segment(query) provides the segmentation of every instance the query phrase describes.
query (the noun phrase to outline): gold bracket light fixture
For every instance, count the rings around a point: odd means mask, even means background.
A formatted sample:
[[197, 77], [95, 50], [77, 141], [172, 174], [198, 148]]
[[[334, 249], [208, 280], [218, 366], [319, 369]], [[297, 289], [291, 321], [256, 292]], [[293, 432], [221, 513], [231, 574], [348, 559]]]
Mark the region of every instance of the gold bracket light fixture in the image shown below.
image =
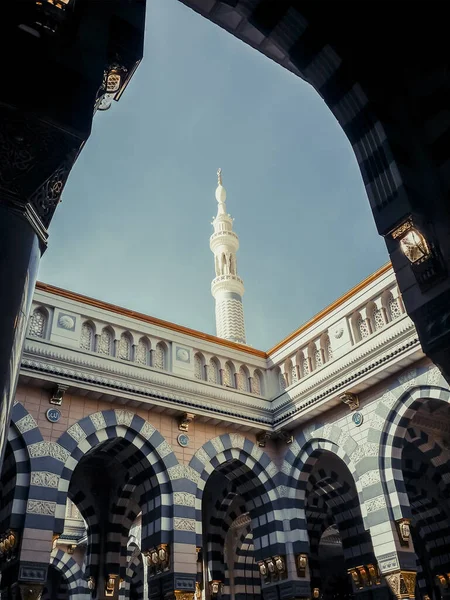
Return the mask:
[[437, 283], [444, 275], [446, 271], [437, 249], [432, 242], [426, 235], [427, 228], [420, 217], [411, 215], [394, 229], [390, 232], [389, 236], [398, 243], [401, 251], [408, 260], [412, 270], [421, 290], [425, 291]]
[[411, 523], [410, 519], [406, 518], [403, 518], [396, 521], [396, 524], [400, 542], [402, 546], [409, 546], [409, 542], [411, 535], [410, 527]]
[[398, 240], [403, 253], [411, 263], [418, 263], [429, 258], [431, 254], [429, 245], [421, 232], [415, 227], [411, 217], [392, 232], [392, 238]]

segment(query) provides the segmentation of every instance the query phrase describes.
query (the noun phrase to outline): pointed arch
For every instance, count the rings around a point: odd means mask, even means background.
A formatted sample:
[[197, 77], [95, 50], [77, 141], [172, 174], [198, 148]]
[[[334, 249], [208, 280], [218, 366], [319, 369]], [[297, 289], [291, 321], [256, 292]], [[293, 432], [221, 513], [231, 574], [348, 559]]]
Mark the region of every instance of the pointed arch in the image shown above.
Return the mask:
[[209, 383], [220, 385], [221, 383], [221, 370], [219, 361], [216, 357], [212, 357], [209, 362], [207, 370], [207, 378]]
[[113, 329], [109, 326], [105, 326], [102, 330], [98, 340], [97, 348], [97, 352], [100, 354], [111, 356], [114, 354], [114, 343], [115, 335]]
[[205, 359], [204, 355], [200, 352], [196, 352], [194, 356], [194, 375], [196, 379], [201, 380], [206, 380], [206, 366]]
[[69, 591], [69, 598], [72, 600], [81, 600], [82, 595], [89, 592], [86, 581], [84, 579], [84, 570], [71, 556], [59, 549], [56, 549], [52, 551], [50, 558], [50, 565], [60, 572], [61, 572]]
[[49, 321], [49, 311], [43, 306], [37, 306], [33, 311], [30, 318], [28, 330], [28, 336], [32, 337], [43, 338], [47, 338], [47, 332]]
[[56, 486], [48, 490], [48, 503], [55, 505], [54, 514], [44, 515], [33, 514], [34, 528], [63, 532], [67, 492], [73, 472], [82, 457], [108, 439], [122, 439], [135, 448], [133, 473], [137, 474], [145, 469], [150, 469], [153, 473], [154, 480], [161, 498], [161, 505], [155, 508], [154, 519], [161, 519], [161, 535], [172, 538], [172, 515], [166, 515], [164, 507], [173, 505], [170, 472], [178, 466], [178, 461], [172, 449], [163, 437], [151, 424], [132, 412], [121, 410], [105, 410], [88, 416], [75, 423], [54, 442], [42, 442], [35, 450], [40, 456], [46, 458], [46, 462], [56, 475]]
[[135, 361], [137, 363], [144, 366], [150, 366], [151, 362], [151, 344], [149, 340], [146, 336], [142, 336], [139, 340], [136, 350]]
[[265, 514], [263, 521], [259, 519], [252, 520], [252, 527], [255, 540], [255, 550], [263, 556], [282, 551], [284, 539], [283, 528], [283, 514], [281, 510], [281, 503], [274, 479], [278, 473], [278, 469], [268, 456], [250, 440], [238, 434], [223, 434], [204, 444], [195, 454], [189, 463], [189, 467], [197, 473], [195, 506], [196, 510], [196, 545], [202, 547], [202, 524], [201, 520], [203, 492], [210, 475], [216, 470], [221, 472], [236, 486], [236, 490], [258, 515]]
[[237, 388], [241, 391], [246, 392], [250, 391], [250, 374], [247, 365], [241, 365], [238, 372], [237, 377]]
[[120, 337], [118, 345], [118, 358], [124, 360], [130, 361], [132, 358], [132, 350], [133, 342], [131, 334], [128, 332], [123, 332]]
[[236, 380], [235, 376], [236, 374], [235, 367], [232, 361], [226, 361], [223, 373], [223, 384], [225, 387], [236, 388]]
[[155, 351], [155, 356], [154, 367], [161, 370], [168, 370], [168, 349], [166, 343], [162, 341], [157, 343]]
[[95, 343], [95, 326], [92, 321], [88, 320], [88, 321], [83, 322], [81, 330], [80, 343], [80, 348], [89, 351], [94, 351]]
[[265, 394], [263, 377], [262, 373], [259, 369], [255, 369], [253, 373], [253, 377], [251, 379], [251, 392], [257, 395], [262, 396]]

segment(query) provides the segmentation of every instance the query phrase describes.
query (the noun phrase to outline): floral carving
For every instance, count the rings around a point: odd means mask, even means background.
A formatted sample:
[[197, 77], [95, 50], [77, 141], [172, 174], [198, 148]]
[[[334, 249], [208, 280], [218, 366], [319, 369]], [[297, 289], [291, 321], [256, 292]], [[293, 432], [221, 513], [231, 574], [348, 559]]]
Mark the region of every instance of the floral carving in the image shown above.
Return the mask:
[[187, 492], [174, 492], [174, 504], [179, 505], [191, 507], [195, 507], [195, 497], [194, 495]]
[[245, 439], [243, 436], [235, 433], [231, 433], [229, 434], [231, 445], [234, 448], [240, 448], [242, 449], [244, 447]]
[[84, 323], [82, 327], [80, 343], [80, 346], [82, 349], [91, 351], [93, 349], [94, 331], [92, 325], [89, 323]]
[[59, 481], [59, 476], [53, 473], [45, 471], [37, 471], [31, 473], [30, 477], [30, 481], [31, 485], [53, 488], [57, 488]]
[[211, 460], [209, 455], [208, 454], [204, 449], [205, 448], [200, 448], [195, 454], [196, 458], [204, 465], [206, 465]]
[[386, 507], [386, 500], [384, 496], [385, 495], [380, 495], [376, 497], [365, 501], [365, 506], [368, 514], [384, 508]]
[[89, 416], [96, 430], [106, 429], [106, 423], [103, 415], [100, 411]]
[[372, 470], [364, 473], [364, 474], [360, 476], [359, 480], [362, 487], [363, 488], [367, 487], [374, 484], [379, 483], [381, 480], [380, 472], [377, 470]]
[[134, 417], [134, 413], [124, 410], [115, 410], [116, 421], [118, 425], [124, 425], [128, 427], [130, 426], [132, 421]]
[[151, 424], [146, 421], [142, 426], [140, 433], [145, 439], [150, 439], [156, 430], [155, 429]]
[[174, 520], [174, 528], [175, 530], [179, 530], [195, 532], [195, 521], [194, 519], [182, 518], [175, 517]]
[[86, 437], [87, 434], [85, 432], [82, 428], [78, 423], [76, 423], [70, 427], [67, 431], [67, 432], [74, 440], [78, 442]]
[[32, 415], [28, 414], [15, 423], [15, 425], [21, 434], [23, 434], [37, 427], [37, 424]]
[[184, 467], [184, 465], [178, 464], [171, 467], [168, 470], [169, 479], [174, 480], [185, 478], [186, 474]]
[[355, 465], [357, 463], [361, 460], [366, 457], [374, 457], [379, 455], [379, 445], [371, 442], [367, 442], [367, 443], [357, 446], [356, 450], [351, 454], [351, 458]]
[[41, 500], [29, 499], [27, 505], [27, 512], [33, 514], [37, 514], [50, 516], [54, 516], [56, 506], [56, 502]]
[[55, 442], [42, 441], [34, 444], [32, 444], [28, 447], [29, 449], [30, 457], [35, 458], [48, 456], [55, 459], [65, 463], [68, 458], [69, 458], [70, 454], [67, 450]]
[[224, 451], [224, 447], [222, 441], [220, 437], [217, 437], [210, 440], [217, 453], [220, 453]]
[[156, 449], [161, 459], [173, 452], [173, 450], [169, 443], [165, 440], [156, 448]]

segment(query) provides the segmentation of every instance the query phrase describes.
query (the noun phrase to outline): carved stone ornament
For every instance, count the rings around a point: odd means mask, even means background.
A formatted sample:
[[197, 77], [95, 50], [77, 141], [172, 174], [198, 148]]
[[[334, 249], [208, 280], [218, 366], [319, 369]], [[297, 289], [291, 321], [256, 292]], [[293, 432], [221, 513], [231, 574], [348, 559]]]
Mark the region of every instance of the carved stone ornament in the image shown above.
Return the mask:
[[22, 600], [40, 600], [44, 589], [44, 584], [38, 584], [28, 583], [26, 584], [19, 584], [19, 588], [21, 593]]
[[56, 405], [61, 405], [64, 397], [65, 392], [66, 392], [69, 387], [68, 385], [60, 384], [59, 384], [52, 390], [52, 394], [50, 398], [50, 403]]
[[355, 410], [360, 407], [359, 406], [359, 399], [357, 395], [353, 393], [349, 392], [347, 392], [340, 395], [340, 400], [350, 408], [350, 410]]
[[398, 600], [409, 599], [415, 599], [415, 594], [416, 572], [399, 570], [401, 571], [385, 575], [385, 578], [391, 590]]

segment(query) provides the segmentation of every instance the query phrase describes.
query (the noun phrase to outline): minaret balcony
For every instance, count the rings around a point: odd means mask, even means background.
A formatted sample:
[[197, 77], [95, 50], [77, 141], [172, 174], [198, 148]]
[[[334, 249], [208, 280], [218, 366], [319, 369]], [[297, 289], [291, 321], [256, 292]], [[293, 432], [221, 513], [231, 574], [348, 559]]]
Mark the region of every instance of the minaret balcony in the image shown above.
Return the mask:
[[218, 248], [223, 247], [233, 252], [237, 252], [239, 245], [239, 238], [233, 231], [218, 231], [211, 235], [210, 240], [210, 248], [212, 252], [215, 252]]
[[242, 296], [243, 296], [244, 292], [244, 285], [243, 280], [239, 276], [231, 274], [217, 276], [212, 282], [211, 285], [211, 292], [214, 297], [218, 292], [222, 291], [229, 292], [234, 292]]

